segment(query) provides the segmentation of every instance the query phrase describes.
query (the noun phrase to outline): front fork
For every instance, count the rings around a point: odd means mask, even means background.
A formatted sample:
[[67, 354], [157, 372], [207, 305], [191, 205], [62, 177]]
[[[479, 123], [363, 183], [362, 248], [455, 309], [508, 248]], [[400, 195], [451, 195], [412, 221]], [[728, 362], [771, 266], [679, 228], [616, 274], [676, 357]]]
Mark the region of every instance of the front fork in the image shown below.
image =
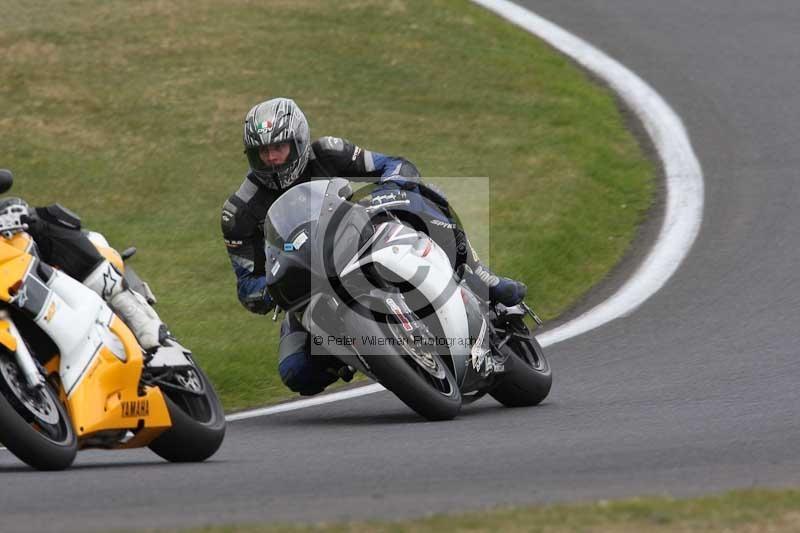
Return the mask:
[[2, 342], [11, 353], [13, 353], [18, 366], [22, 372], [28, 385], [32, 388], [37, 388], [45, 384], [45, 380], [34, 357], [30, 352], [19, 331], [10, 317], [9, 312], [3, 309], [0, 313], [0, 318], [3, 322], [11, 339], [3, 338]]

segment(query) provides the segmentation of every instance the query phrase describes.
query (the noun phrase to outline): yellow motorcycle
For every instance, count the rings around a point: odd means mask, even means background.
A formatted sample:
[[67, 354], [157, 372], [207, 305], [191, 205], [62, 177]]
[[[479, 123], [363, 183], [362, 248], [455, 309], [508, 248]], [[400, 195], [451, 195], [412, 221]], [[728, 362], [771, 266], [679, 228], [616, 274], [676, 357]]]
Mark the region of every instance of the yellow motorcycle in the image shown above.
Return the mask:
[[[169, 462], [203, 461], [215, 453], [225, 437], [225, 416], [211, 382], [195, 362], [190, 351], [171, 338], [153, 353], [145, 353], [128, 327], [94, 291], [40, 260], [19, 206], [12, 204], [0, 209], [0, 441], [21, 460], [39, 470], [61, 470], [70, 466], [80, 448], [124, 449], [147, 446]], [[102, 254], [123, 273], [131, 288], [152, 303], [156, 301], [149, 288], [124, 261], [136, 251], [132, 248], [119, 255], [100, 234], [93, 233], [88, 236]], [[11, 173], [0, 169], [0, 195], [14, 183]]]

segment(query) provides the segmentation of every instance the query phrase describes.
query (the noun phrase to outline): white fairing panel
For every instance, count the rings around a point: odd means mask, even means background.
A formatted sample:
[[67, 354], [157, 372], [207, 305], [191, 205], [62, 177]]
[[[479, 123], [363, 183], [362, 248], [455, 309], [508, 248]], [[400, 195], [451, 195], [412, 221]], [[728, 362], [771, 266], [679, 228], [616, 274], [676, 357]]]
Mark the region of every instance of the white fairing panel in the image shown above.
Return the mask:
[[[455, 283], [451, 266], [446, 254], [436, 243], [426, 236], [419, 236], [409, 244], [409, 238], [402, 243], [380, 249], [372, 254], [368, 258], [388, 269], [407, 281], [415, 280], [415, 286], [431, 303], [445, 295], [449, 295], [445, 302], [437, 306], [436, 313], [450, 346], [452, 356], [467, 356], [470, 350], [468, 322], [465, 308], [459, 289]], [[424, 257], [419, 253], [420, 247], [431, 247]]]
[[41, 313], [33, 320], [55, 342], [61, 355], [60, 374], [66, 393], [70, 394], [101, 347], [105, 344], [119, 357], [124, 360], [125, 353], [120, 341], [104, 343], [110, 332], [107, 328], [114, 314], [98, 295], [77, 281], [65, 274], [55, 271], [48, 284], [51, 291]]

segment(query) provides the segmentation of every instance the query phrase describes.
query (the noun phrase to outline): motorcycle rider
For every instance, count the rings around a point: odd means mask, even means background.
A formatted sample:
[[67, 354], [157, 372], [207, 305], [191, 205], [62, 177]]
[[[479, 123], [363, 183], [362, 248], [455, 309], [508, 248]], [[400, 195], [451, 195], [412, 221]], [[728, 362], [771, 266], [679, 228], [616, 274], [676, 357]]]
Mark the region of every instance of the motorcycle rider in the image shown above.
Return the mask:
[[122, 275], [98, 250], [81, 228], [81, 220], [77, 215], [59, 204], [42, 207], [29, 207], [27, 203], [18, 198], [6, 198], [0, 204], [0, 212], [13, 207], [22, 221], [28, 225], [27, 231], [36, 244], [39, 259], [78, 280], [102, 297], [112, 309], [130, 328], [143, 348], [151, 352], [165, 340], [169, 333], [155, 311], [142, 296], [131, 290]]
[[[287, 98], [274, 98], [258, 104], [250, 109], [244, 120], [243, 143], [250, 169], [238, 190], [230, 196], [223, 206], [221, 224], [224, 240], [237, 280], [237, 294], [242, 305], [253, 313], [267, 314], [274, 306], [266, 287], [264, 240], [264, 221], [270, 205], [288, 188], [315, 178], [340, 177], [378, 183], [378, 189], [372, 193], [373, 204], [398, 192], [422, 205], [416, 185], [420, 176], [416, 167], [406, 159], [364, 149], [338, 137], [323, 137], [311, 143], [307, 119], [294, 101]], [[288, 313], [281, 325], [279, 353], [279, 373], [284, 385], [303, 396], [316, 394], [341, 377], [348, 381], [352, 376], [346, 366], [334, 357], [310, 356], [309, 335], [293, 315]], [[459, 234], [458, 252], [471, 270], [467, 283], [484, 284], [491, 300], [510, 306], [522, 302], [527, 288], [520, 282], [496, 276], [476, 258], [463, 233]], [[434, 193], [433, 203], [438, 204], [447, 212], [446, 199]], [[447, 219], [448, 226], [455, 227], [451, 220]]]

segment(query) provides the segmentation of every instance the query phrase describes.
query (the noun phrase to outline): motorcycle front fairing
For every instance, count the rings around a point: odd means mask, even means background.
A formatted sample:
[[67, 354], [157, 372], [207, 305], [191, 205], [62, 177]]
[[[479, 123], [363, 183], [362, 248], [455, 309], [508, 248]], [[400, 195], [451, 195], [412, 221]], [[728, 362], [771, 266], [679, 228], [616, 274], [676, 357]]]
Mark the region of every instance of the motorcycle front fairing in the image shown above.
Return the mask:
[[[344, 329], [341, 313], [346, 310], [341, 308], [341, 304], [335, 297], [325, 293], [316, 293], [311, 299], [301, 314], [299, 318], [304, 328], [314, 336], [320, 338], [323, 342], [313, 342], [311, 348], [311, 355], [333, 355], [348, 365], [371, 378], [376, 379], [368, 365], [361, 357], [355, 347], [355, 342], [351, 343], [346, 342], [342, 333]], [[335, 346], [335, 350], [330, 349]]]
[[[358, 249], [361, 232], [371, 232], [369, 217], [362, 211], [353, 211], [342, 196], [347, 196], [348, 182], [342, 179], [312, 181], [295, 186], [282, 195], [270, 208], [265, 223], [266, 284], [276, 305], [287, 312], [296, 312], [306, 330], [325, 339], [339, 337], [342, 333], [342, 323], [338, 315], [339, 306], [350, 299], [346, 292], [355, 288], [342, 287], [337, 273]], [[357, 352], [343, 345], [334, 355], [366, 374], [371, 374], [357, 357]]]
[[357, 227], [364, 231], [371, 231], [368, 216], [358, 217], [359, 221], [350, 223], [349, 219], [360, 213], [350, 210], [351, 204], [342, 198], [343, 190], [350, 189], [347, 180], [338, 178], [333, 180], [318, 180], [300, 184], [288, 190], [272, 204], [267, 214], [265, 225], [266, 283], [269, 292], [277, 306], [287, 311], [299, 310], [306, 305], [313, 294], [337, 288], [337, 273], [341, 266], [358, 248], [359, 232], [353, 233]]
[[[398, 283], [422, 296], [434, 313], [446, 343], [445, 357], [451, 358], [450, 364], [458, 383], [468, 389], [476, 389], [486, 385], [486, 377], [492, 371], [502, 371], [499, 367], [489, 368], [487, 325], [479, 308], [467, 313], [466, 305], [479, 306], [476, 298], [469, 298], [455, 277], [449, 257], [430, 237], [398, 222], [382, 222], [375, 228], [365, 207], [350, 202], [341, 194], [348, 189], [346, 179], [304, 183], [291, 189], [274, 203], [267, 218], [267, 282], [270, 292], [282, 308], [296, 311], [311, 303], [303, 315], [304, 327], [313, 334], [340, 335], [334, 313], [326, 312], [341, 306], [361, 306], [363, 311], [388, 314], [406, 307]], [[286, 287], [310, 289], [301, 305], [285, 301]], [[357, 351], [345, 346], [342, 357], [352, 360]], [[315, 308], [326, 311], [323, 320], [314, 312]], [[276, 216], [289, 217], [280, 221], [269, 222]], [[474, 346], [483, 330], [481, 346]], [[356, 368], [363, 369], [363, 364], [352, 364]]]

